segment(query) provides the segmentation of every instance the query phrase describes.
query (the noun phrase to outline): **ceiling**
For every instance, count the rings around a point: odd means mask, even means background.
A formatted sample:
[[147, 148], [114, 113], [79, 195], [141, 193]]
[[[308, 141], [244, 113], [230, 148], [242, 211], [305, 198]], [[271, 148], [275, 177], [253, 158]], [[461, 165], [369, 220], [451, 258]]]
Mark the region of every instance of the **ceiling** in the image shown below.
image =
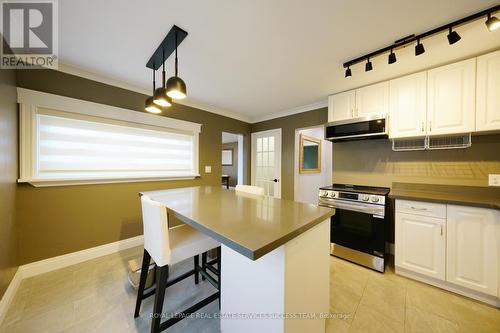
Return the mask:
[[[445, 34], [434, 37], [424, 42], [427, 52], [418, 58], [413, 56], [413, 48], [409, 47], [398, 52], [398, 62], [388, 67], [386, 56], [373, 59], [374, 71], [365, 74], [362, 64], [352, 67], [353, 78], [344, 80], [343, 62], [389, 44], [395, 40], [413, 33], [419, 33], [497, 4], [495, 0], [385, 0], [373, 1], [351, 0], [276, 0], [230, 1], [156, 0], [152, 1], [96, 0], [59, 0], [59, 56], [62, 70], [90, 74], [142, 91], [151, 90], [151, 73], [144, 65], [174, 23], [190, 33], [179, 49], [179, 74], [187, 83], [189, 97], [184, 103], [252, 122], [325, 105], [326, 98], [329, 94], [445, 63], [500, 47], [500, 31], [487, 32], [482, 21], [457, 28], [463, 39], [453, 46], [447, 46]], [[168, 75], [172, 75], [173, 59], [169, 59], [167, 66]]]

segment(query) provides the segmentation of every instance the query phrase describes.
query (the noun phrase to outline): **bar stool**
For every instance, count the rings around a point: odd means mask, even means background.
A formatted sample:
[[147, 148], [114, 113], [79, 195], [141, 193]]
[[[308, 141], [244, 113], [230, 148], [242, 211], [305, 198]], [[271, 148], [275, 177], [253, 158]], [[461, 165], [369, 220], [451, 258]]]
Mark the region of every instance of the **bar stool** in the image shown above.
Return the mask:
[[[203, 254], [212, 249], [219, 247], [220, 243], [200, 232], [188, 225], [182, 225], [171, 228], [168, 225], [168, 216], [166, 208], [163, 204], [152, 200], [146, 196], [141, 196], [144, 234], [144, 250], [142, 267], [135, 309], [134, 318], [138, 317], [142, 300], [155, 294], [155, 298], [151, 326], [151, 333], [157, 333], [173, 325], [190, 314], [207, 305], [220, 297], [220, 266], [216, 271], [218, 277], [217, 281], [199, 266], [199, 253]], [[166, 288], [194, 274], [196, 285], [199, 281], [199, 274], [205, 277], [219, 291], [199, 302], [162, 323], [161, 321], [164, 298]], [[169, 266], [192, 257], [194, 258], [194, 269], [172, 280], [168, 281]], [[144, 294], [147, 272], [152, 257], [156, 264], [156, 287]], [[218, 263], [220, 265], [220, 255]]]

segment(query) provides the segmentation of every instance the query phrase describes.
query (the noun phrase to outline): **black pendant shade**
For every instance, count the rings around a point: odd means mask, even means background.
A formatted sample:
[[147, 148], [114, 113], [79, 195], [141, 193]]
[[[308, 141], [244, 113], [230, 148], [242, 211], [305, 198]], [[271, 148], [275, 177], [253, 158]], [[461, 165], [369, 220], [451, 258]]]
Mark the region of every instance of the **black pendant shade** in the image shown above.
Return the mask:
[[179, 77], [178, 76], [174, 76], [169, 78], [166, 86], [167, 96], [168, 96], [173, 99], [182, 99], [186, 97], [187, 95], [185, 82]]
[[389, 55], [388, 60], [388, 64], [392, 64], [396, 62], [396, 60], [397, 62], [396, 55], [391, 49], [391, 53]]
[[154, 97], [149, 97], [146, 99], [145, 106], [145, 110], [150, 113], [158, 114], [162, 112], [162, 110], [154, 103], [153, 98]]
[[452, 45], [458, 42], [461, 38], [459, 34], [456, 31], [452, 30], [452, 27], [449, 28], [449, 33], [447, 36], [448, 41], [450, 45]]
[[421, 41], [419, 40], [418, 39], [417, 44], [415, 47], [415, 56], [418, 56], [424, 53], [425, 53], [425, 49], [423, 44], [419, 42]]
[[165, 87], [161, 87], [156, 89], [153, 96], [154, 100], [154, 103], [162, 107], [170, 107], [172, 104], [172, 99], [167, 95], [167, 91]]

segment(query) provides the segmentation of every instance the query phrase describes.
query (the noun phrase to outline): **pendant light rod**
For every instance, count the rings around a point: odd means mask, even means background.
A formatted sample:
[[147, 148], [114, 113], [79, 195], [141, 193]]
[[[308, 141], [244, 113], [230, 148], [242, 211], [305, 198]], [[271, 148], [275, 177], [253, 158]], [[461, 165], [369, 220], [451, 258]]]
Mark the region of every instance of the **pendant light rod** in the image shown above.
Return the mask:
[[178, 65], [177, 48], [178, 48], [177, 45], [178, 45], [177, 40], [177, 31], [175, 34], [175, 42], [176, 46], [175, 51], [175, 75], [177, 78], [178, 74]]
[[[481, 18], [486, 17], [490, 14], [500, 11], [500, 4], [477, 13], [452, 22], [433, 29], [418, 35], [414, 35], [413, 37], [409, 38], [404, 38], [398, 41], [393, 44], [377, 50], [368, 54], [359, 57], [344, 63], [343, 66], [345, 68], [361, 62], [365, 62], [369, 58], [388, 52], [392, 49], [398, 48], [438, 33], [449, 30], [451, 28], [455, 28], [464, 24], [477, 20]], [[401, 42], [399, 41], [404, 40]]]
[[173, 25], [173, 26], [160, 44], [151, 56], [147, 63], [146, 62], [146, 67], [156, 70], [158, 70], [160, 67], [183, 41], [187, 37], [188, 33], [180, 27]]

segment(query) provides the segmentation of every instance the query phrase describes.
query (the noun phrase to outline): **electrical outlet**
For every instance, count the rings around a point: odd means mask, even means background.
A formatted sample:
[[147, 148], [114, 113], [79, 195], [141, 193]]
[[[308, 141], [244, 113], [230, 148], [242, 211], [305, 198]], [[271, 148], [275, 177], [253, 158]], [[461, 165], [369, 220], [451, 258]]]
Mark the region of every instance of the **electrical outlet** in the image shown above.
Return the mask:
[[205, 166], [205, 173], [211, 173], [211, 166]]
[[500, 174], [489, 174], [489, 178], [488, 185], [491, 186], [500, 186]]

